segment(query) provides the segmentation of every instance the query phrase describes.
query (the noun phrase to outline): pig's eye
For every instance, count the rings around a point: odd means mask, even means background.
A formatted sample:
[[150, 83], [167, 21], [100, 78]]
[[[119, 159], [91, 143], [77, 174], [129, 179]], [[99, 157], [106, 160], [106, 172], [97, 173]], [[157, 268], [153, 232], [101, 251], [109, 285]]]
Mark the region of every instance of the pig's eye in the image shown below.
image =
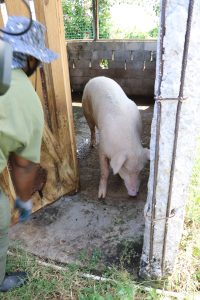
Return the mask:
[[128, 167], [124, 164], [122, 167], [122, 169], [124, 172], [128, 172], [129, 171]]
[[131, 172], [130, 167], [124, 164], [121, 169], [121, 171], [125, 174], [129, 174]]

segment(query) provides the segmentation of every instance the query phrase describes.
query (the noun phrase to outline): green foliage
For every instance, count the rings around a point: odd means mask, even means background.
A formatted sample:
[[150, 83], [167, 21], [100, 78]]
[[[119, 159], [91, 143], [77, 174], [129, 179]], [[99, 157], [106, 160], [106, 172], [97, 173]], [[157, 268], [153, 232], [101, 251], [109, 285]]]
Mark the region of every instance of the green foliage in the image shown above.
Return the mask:
[[[68, 0], [62, 0], [63, 13], [64, 15], [65, 35], [66, 39], [82, 39], [87, 38], [91, 39], [94, 38], [93, 27], [93, 19], [92, 4], [92, 0], [76, 0], [72, 1]], [[100, 38], [105, 38], [105, 39], [109, 38], [110, 26], [111, 26], [110, 17], [110, 7], [113, 1], [105, 0], [99, 0], [99, 24]]]
[[187, 204], [186, 209], [187, 214], [186, 217], [188, 222], [194, 222], [197, 224], [196, 225], [200, 226], [200, 139], [199, 137], [198, 143], [198, 147], [196, 161], [194, 166], [192, 179], [191, 181], [190, 196], [190, 200]]
[[[83, 252], [81, 256], [87, 266], [81, 267], [74, 263], [73, 264], [54, 266], [50, 264], [45, 266], [38, 262], [36, 257], [28, 254], [16, 246], [9, 250], [16, 255], [8, 256], [7, 271], [24, 270], [29, 274], [29, 279], [27, 284], [8, 293], [0, 294], [0, 300], [19, 300], [42, 299], [46, 299], [51, 300], [55, 299], [90, 300], [130, 300], [139, 299], [144, 300], [153, 298], [145, 298], [153, 293], [145, 292], [142, 288], [142, 286], [133, 281], [131, 276], [127, 271], [121, 270], [116, 270], [115, 268], [107, 267], [102, 272], [102, 277], [107, 278], [107, 280], [95, 280], [92, 278], [84, 278], [83, 273], [89, 272], [89, 269], [97, 264], [101, 256], [101, 255], [98, 249], [94, 250], [90, 257]], [[62, 267], [62, 270], [57, 268]]]
[[160, 295], [157, 294], [156, 289], [152, 288], [149, 292], [149, 293], [146, 298], [145, 300], [161, 300], [162, 299]]
[[92, 253], [90, 254], [88, 254], [86, 250], [84, 251], [80, 251], [78, 258], [85, 267], [85, 271], [87, 270], [88, 272], [93, 269], [98, 268], [98, 263], [100, 263], [102, 255], [99, 249], [93, 249]]
[[[93, 17], [92, 0], [72, 0], [74, 1], [66, 0], [62, 0], [62, 4], [64, 17], [65, 35], [66, 39], [94, 39], [93, 22]], [[157, 38], [158, 28], [154, 28], [149, 32], [136, 32], [124, 33], [119, 30], [112, 28], [111, 17], [111, 8], [113, 5], [126, 3], [127, 4], [135, 4], [143, 7], [152, 11], [152, 8], [156, 17], [158, 15], [160, 10], [159, 6], [160, 0], [154, 0], [150, 1], [146, 0], [125, 0], [121, 1], [107, 0], [99, 0], [99, 38], [104, 39], [109, 39], [111, 36], [111, 32], [114, 32], [115, 36], [114, 38], [125, 38], [129, 39], [138, 38], [142, 39], [147, 38]]]
[[[199, 265], [200, 258], [200, 138], [199, 141], [196, 160], [194, 166], [193, 173], [191, 181], [190, 192], [189, 198], [186, 207], [186, 212], [184, 228], [183, 232], [183, 236], [181, 242], [174, 273], [169, 280], [168, 288], [178, 291], [182, 292], [183, 291], [195, 293], [195, 292], [199, 292], [200, 282], [200, 263]], [[192, 297], [188, 299], [193, 299]]]
[[108, 39], [110, 36], [111, 20], [110, 22], [111, 17], [110, 12], [110, 8], [112, 4], [112, 1], [106, 0], [99, 0], [99, 38], [106, 39]]
[[86, 300], [90, 299], [93, 300], [125, 300], [142, 299], [146, 299], [144, 298], [140, 298], [141, 293], [141, 289], [139, 285], [138, 285], [133, 281], [131, 279], [130, 275], [126, 272], [124, 271], [120, 272], [113, 269], [112, 272], [110, 269], [110, 275], [112, 278], [108, 279], [108, 281], [101, 282], [101, 281], [95, 283], [95, 282], [88, 287], [83, 287], [80, 292], [79, 297], [79, 299]]
[[148, 33], [144, 33], [135, 31], [134, 32], [130, 32], [125, 34], [125, 39], [145, 39], [149, 38]]
[[150, 32], [149, 30], [148, 35], [152, 38], [157, 38], [158, 36], [158, 27], [153, 28]]
[[93, 27], [92, 23], [93, 21], [92, 8], [91, 1], [89, 0], [84, 1], [82, 0], [69, 1], [67, 0], [62, 0], [63, 13], [64, 17], [65, 35], [66, 39], [70, 39], [71, 38], [76, 39], [93, 38]]
[[109, 64], [107, 59], [102, 59], [100, 62], [100, 67], [103, 69], [108, 69], [109, 68]]

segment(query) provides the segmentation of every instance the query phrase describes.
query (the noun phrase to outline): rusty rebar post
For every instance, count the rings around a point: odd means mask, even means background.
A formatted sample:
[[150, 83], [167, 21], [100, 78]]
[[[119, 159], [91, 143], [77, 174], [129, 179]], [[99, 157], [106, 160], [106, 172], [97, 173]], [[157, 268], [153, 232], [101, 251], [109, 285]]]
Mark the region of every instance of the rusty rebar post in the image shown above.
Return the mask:
[[159, 69], [158, 88], [155, 97], [157, 108], [156, 132], [156, 142], [155, 151], [154, 158], [155, 156], [154, 165], [154, 169], [153, 190], [152, 201], [151, 216], [150, 237], [149, 259], [150, 267], [153, 257], [153, 253], [154, 231], [155, 222], [156, 210], [156, 197], [157, 179], [158, 175], [159, 153], [159, 148], [160, 134], [161, 116], [162, 108], [161, 101], [159, 101], [161, 93], [161, 85], [163, 73], [163, 62], [162, 58], [163, 50], [163, 41], [165, 33], [165, 18], [166, 4], [167, 0], [162, 0], [161, 17], [160, 38], [160, 43], [159, 47], [160, 53], [158, 54], [159, 56]]
[[194, 0], [190, 0], [189, 2], [188, 11], [188, 16], [187, 21], [185, 38], [183, 54], [182, 63], [181, 76], [180, 85], [176, 115], [175, 129], [174, 136], [173, 152], [172, 157], [172, 161], [170, 173], [170, 180], [169, 184], [168, 197], [166, 213], [165, 225], [164, 238], [163, 244], [162, 257], [161, 266], [162, 274], [164, 274], [165, 268], [166, 244], [167, 245], [168, 224], [168, 220], [170, 215], [171, 208], [172, 192], [173, 184], [175, 169], [176, 156], [178, 139], [181, 110], [183, 101], [183, 93], [185, 80], [185, 76], [187, 64], [188, 53], [190, 37], [191, 29], [192, 17], [194, 4]]

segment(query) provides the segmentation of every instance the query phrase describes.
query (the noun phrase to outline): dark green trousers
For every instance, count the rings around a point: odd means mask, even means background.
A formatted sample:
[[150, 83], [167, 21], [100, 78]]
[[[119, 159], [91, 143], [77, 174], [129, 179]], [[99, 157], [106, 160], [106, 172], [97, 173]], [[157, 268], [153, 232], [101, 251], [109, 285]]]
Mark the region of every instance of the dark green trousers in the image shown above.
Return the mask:
[[8, 231], [10, 224], [11, 214], [10, 210], [9, 201], [8, 199], [2, 191], [0, 189], [0, 284], [1, 284], [3, 280], [5, 275], [6, 263], [7, 252], [9, 241], [8, 235]]

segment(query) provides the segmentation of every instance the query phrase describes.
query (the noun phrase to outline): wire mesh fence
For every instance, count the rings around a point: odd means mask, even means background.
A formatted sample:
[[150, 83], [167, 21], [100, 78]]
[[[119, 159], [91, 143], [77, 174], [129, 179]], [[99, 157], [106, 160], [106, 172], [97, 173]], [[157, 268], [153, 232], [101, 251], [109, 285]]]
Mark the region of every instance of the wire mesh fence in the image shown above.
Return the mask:
[[[151, 0], [153, 1], [145, 0], [98, 0], [98, 15], [99, 39], [135, 39], [156, 38], [158, 31], [158, 20], [160, 0]], [[94, 25], [95, 23], [93, 11], [93, 0], [60, 0], [62, 1], [65, 29], [65, 35], [66, 39], [95, 39], [95, 32]]]
[[65, 0], [63, 1], [62, 2], [64, 19], [65, 29], [65, 35], [66, 39], [92, 39], [94, 38], [93, 21], [93, 11], [92, 0]]

